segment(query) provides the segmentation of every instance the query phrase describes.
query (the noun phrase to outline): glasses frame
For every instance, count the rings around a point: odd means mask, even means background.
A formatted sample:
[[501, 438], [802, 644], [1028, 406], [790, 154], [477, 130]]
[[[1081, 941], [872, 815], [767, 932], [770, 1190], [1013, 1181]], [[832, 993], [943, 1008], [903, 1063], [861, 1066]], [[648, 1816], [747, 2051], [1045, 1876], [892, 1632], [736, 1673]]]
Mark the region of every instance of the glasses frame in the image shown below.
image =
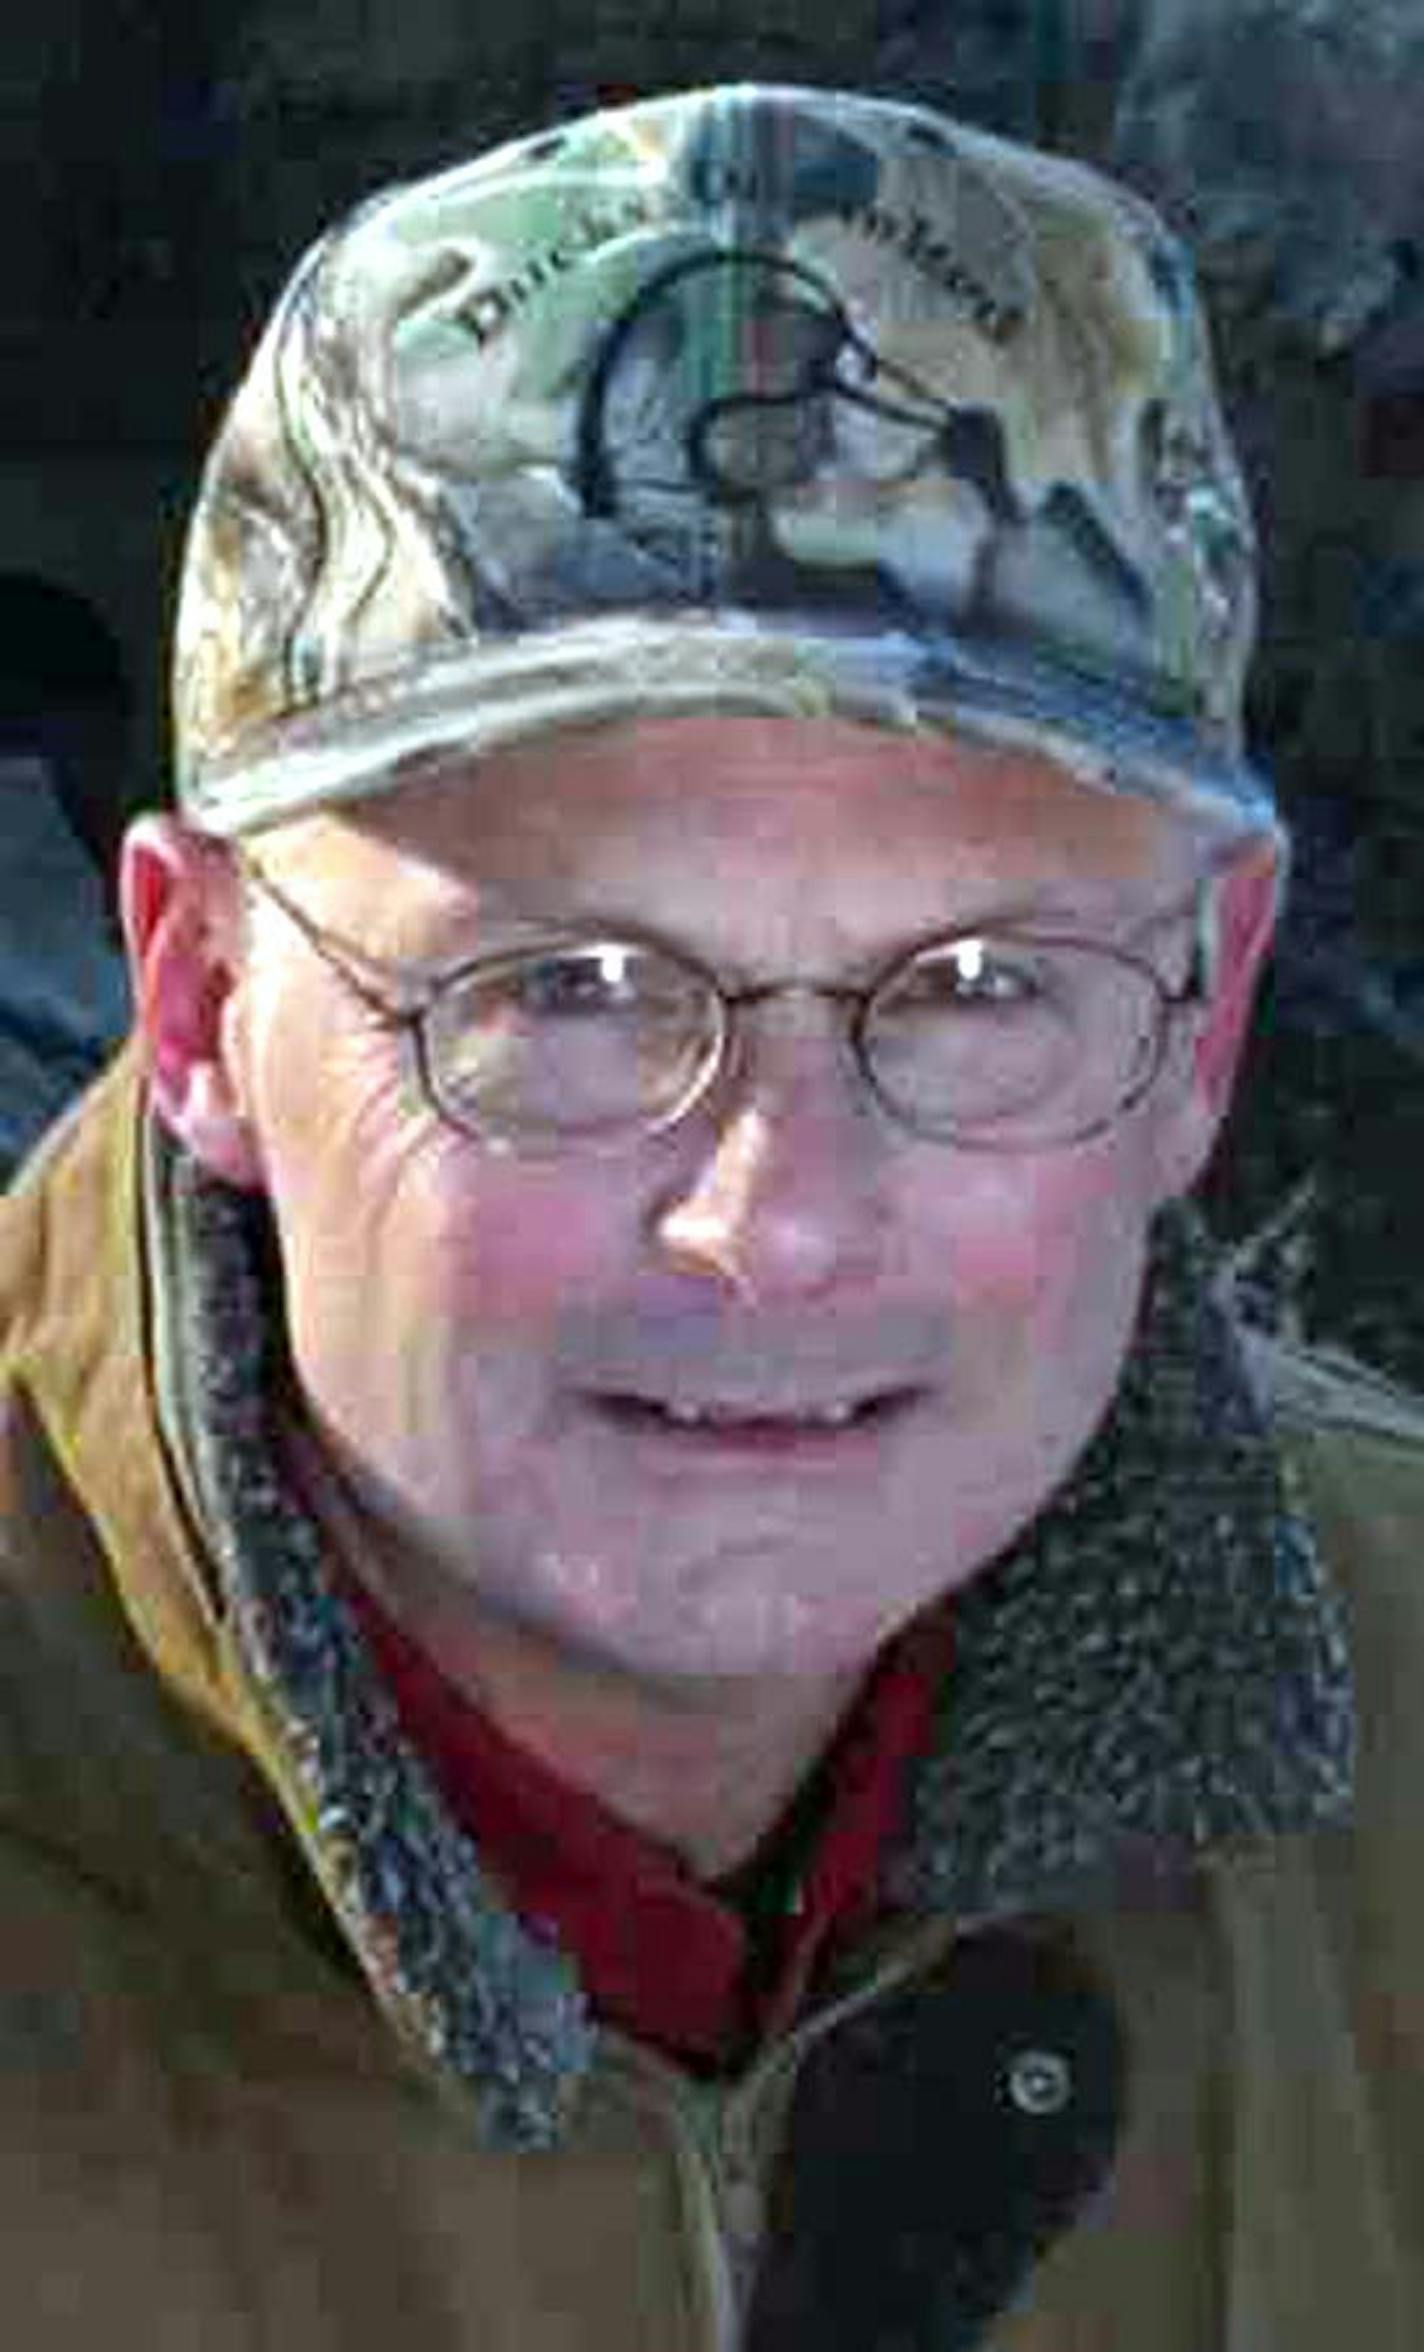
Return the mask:
[[[850, 1009], [845, 1029], [858, 1072], [877, 1105], [897, 1126], [923, 1140], [950, 1148], [1025, 1155], [1086, 1142], [1105, 1132], [1144, 1099], [1162, 1070], [1175, 1017], [1210, 1002], [1212, 953], [1211, 882], [1199, 882], [1190, 900], [1147, 916], [1140, 929], [1155, 929], [1191, 912], [1196, 919], [1191, 968], [1181, 988], [1174, 991], [1145, 957], [1079, 934], [1011, 923], [953, 926], [889, 955], [863, 986], [803, 980], [792, 976], [732, 989], [699, 957], [635, 927], [568, 926], [533, 945], [466, 958], [424, 981], [403, 978], [402, 966], [366, 955], [356, 944], [318, 924], [248, 856], [238, 851], [235, 860], [242, 878], [283, 913], [322, 961], [385, 1026], [411, 1035], [422, 1092], [440, 1121], [498, 1155], [533, 1160], [616, 1154], [676, 1127], [737, 1065], [740, 1041], [739, 1009], [790, 992], [820, 997]], [[1109, 1113], [1062, 1137], [1022, 1144], [991, 1142], [926, 1126], [907, 1115], [879, 1083], [864, 1045], [864, 1032], [876, 999], [899, 972], [927, 954], [986, 934], [1031, 945], [1078, 947], [1111, 958], [1150, 980], [1157, 998], [1157, 1020], [1145, 1069]], [[602, 1142], [593, 1136], [533, 1148], [464, 1118], [443, 1101], [433, 1073], [427, 1019], [443, 993], [473, 975], [490, 976], [566, 949], [636, 945], [665, 956], [705, 983], [718, 1010], [718, 1030], [704, 1063], [671, 1108]]]

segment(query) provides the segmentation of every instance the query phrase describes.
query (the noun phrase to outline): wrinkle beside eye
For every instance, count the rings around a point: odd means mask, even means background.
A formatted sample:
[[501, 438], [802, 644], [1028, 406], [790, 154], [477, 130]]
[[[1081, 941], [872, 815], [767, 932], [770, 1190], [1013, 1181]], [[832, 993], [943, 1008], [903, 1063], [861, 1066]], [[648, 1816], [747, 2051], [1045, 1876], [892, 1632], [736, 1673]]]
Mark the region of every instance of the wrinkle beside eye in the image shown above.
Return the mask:
[[421, 1084], [414, 1036], [373, 1022], [353, 1029], [323, 1057], [321, 1101], [323, 1141], [336, 1160], [359, 1171], [362, 1183], [368, 1175], [383, 1181], [446, 1133], [426, 1098]]

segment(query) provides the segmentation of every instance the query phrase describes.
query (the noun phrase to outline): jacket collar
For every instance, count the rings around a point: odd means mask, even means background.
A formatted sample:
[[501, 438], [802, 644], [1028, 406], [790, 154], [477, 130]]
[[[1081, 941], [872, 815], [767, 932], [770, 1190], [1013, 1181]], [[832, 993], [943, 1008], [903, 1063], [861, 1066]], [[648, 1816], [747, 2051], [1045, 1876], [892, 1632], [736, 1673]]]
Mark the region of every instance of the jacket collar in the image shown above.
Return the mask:
[[[1212, 1251], [1196, 1214], [1177, 1205], [1158, 1218], [1137, 1338], [1110, 1412], [1067, 1483], [1017, 1543], [959, 1596], [955, 1650], [930, 1751], [913, 1777], [905, 1830], [890, 1864], [890, 1891], [907, 1910], [992, 1920], [1068, 1905], [1129, 1873], [1178, 1868], [1212, 1849], [1309, 1830], [1349, 1811], [1355, 1716], [1343, 1615], [1305, 1525], [1292, 1509], [1231, 1320], [1212, 1285]], [[161, 1434], [208, 1557], [212, 1604], [245, 1699], [261, 1721], [263, 1762], [379, 1996], [408, 2037], [469, 2085], [490, 2145], [548, 2144], [590, 2063], [596, 2036], [572, 1960], [527, 1930], [502, 1901], [403, 1735], [348, 1609], [324, 1576], [320, 1538], [282, 1477], [271, 1429], [286, 1370], [273, 1238], [263, 1203], [213, 1181], [148, 1118], [141, 1134], [141, 1179], [149, 1309]]]

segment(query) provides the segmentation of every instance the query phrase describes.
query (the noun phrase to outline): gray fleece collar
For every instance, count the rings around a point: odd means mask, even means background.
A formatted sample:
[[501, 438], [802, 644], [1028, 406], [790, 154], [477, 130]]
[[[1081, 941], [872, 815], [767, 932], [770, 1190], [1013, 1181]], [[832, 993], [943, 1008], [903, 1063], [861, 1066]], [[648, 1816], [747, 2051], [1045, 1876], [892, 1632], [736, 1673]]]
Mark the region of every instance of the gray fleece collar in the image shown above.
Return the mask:
[[[1111, 1411], [1070, 1478], [1032, 1528], [956, 1602], [956, 1645], [931, 1750], [910, 1777], [906, 1828], [888, 1869], [889, 1892], [906, 1908], [988, 1920], [1064, 1906], [1120, 1868], [1173, 1866], [1221, 1843], [1285, 1836], [1343, 1817], [1353, 1794], [1354, 1707], [1343, 1612], [1304, 1525], [1292, 1512], [1231, 1324], [1211, 1288], [1211, 1249], [1195, 1212], [1175, 1206], [1158, 1219], [1138, 1335]], [[469, 2089], [491, 2148], [554, 2144], [593, 2057], [596, 2032], [572, 1958], [528, 1929], [504, 1903], [401, 1728], [350, 1611], [323, 1575], [320, 1537], [280, 1474], [272, 1418], [285, 1367], [275, 1253], [265, 1205], [206, 1176], [149, 1118], [144, 1151], [149, 1303], [163, 1434], [210, 1554], [216, 1604], [290, 1768], [295, 1826], [378, 1995], [408, 2038]]]
[[1356, 1718], [1344, 1614], [1306, 1523], [1289, 1505], [1283, 1464], [1251, 1387], [1236, 1330], [1212, 1286], [1213, 1248], [1196, 1212], [1177, 1204], [1158, 1218], [1139, 1332], [1109, 1415], [1046, 1512], [955, 1602], [956, 1658], [939, 1707], [938, 1737], [914, 1783], [911, 1833], [893, 1868], [894, 1892], [909, 1905], [998, 1917], [1072, 1900], [1074, 1891], [1121, 1869], [1171, 1868], [1207, 1849], [1283, 1836], [1344, 1817], [1352, 1801]]

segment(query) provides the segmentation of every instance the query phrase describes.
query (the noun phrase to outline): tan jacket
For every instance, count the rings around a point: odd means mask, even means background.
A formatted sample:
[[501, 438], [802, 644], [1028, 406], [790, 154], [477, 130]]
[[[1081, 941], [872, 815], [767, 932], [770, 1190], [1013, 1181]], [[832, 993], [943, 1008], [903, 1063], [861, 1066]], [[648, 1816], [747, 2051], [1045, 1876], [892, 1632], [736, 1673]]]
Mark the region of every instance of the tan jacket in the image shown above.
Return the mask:
[[[135, 1077], [127, 1055], [0, 1204], [0, 1502], [0, 2185], [4, 2343], [24, 2352], [375, 2352], [406, 2344], [431, 2352], [871, 2352], [939, 2352], [980, 2341], [1001, 2352], [1413, 2352], [1424, 2342], [1424, 1557], [1424, 1418], [1392, 1390], [1273, 1345], [1256, 1351], [1320, 1546], [1345, 1605], [1360, 1732], [1350, 1824], [1208, 1846], [1195, 1869], [1090, 1877], [1066, 1909], [903, 1908], [810, 2001], [795, 2029], [735, 2081], [701, 2085], [618, 2035], [600, 2031], [553, 2144], [518, 2153], [493, 2145], [468, 2078], [381, 2004], [380, 1933], [355, 1937], [251, 1672], [215, 1602], [192, 1501], [155, 1418], [163, 1340], [136, 1228]], [[1007, 2261], [1006, 2303], [985, 2327], [974, 2303], [1016, 2229], [1037, 2258]], [[779, 2287], [749, 2304], [750, 2280], [780, 2262]], [[810, 2266], [787, 2253], [809, 2229]]]

